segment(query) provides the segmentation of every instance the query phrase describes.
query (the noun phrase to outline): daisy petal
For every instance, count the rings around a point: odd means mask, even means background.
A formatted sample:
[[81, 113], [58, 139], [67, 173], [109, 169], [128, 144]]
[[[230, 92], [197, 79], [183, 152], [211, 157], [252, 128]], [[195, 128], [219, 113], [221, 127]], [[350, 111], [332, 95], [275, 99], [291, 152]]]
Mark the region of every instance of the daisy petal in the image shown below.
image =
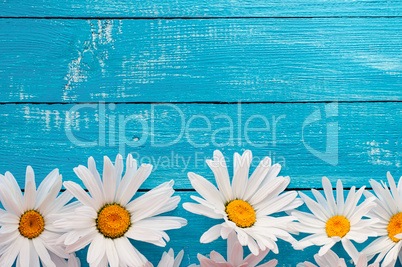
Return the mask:
[[54, 170], [50, 172], [40, 184], [37, 190], [37, 205], [40, 205], [45, 197], [46, 197], [48, 193], [56, 181], [57, 179], [61, 179], [61, 176], [59, 175], [59, 171], [58, 169], [54, 169]]
[[336, 242], [332, 239], [328, 242], [328, 243], [321, 247], [318, 254], [320, 256], [322, 256], [328, 252], [332, 247], [333, 246], [334, 246]]
[[44, 245], [42, 240], [37, 238], [33, 238], [35, 239], [32, 239], [34, 247], [40, 258], [43, 264], [47, 266], [52, 267], [52, 266], [56, 267], [56, 266], [51, 259], [48, 251]]
[[226, 162], [223, 155], [219, 150], [215, 150], [214, 153], [214, 161], [208, 160], [206, 162], [213, 172], [214, 173], [216, 182], [220, 191], [224, 196], [226, 201], [229, 201], [233, 199], [233, 195], [231, 186], [230, 185], [230, 181], [228, 171], [226, 166]]
[[402, 207], [402, 203], [400, 195], [398, 191], [394, 180], [390, 172], [387, 172], [387, 179], [390, 186], [391, 191], [394, 199], [395, 199], [396, 204], [400, 207]]
[[250, 197], [255, 194], [257, 190], [265, 178], [269, 171], [271, 167], [271, 160], [269, 157], [265, 157], [259, 164], [248, 180], [247, 188], [246, 189], [243, 197], [245, 201], [249, 201]]
[[89, 231], [89, 234], [87, 231], [87, 234], [78, 239], [74, 244], [69, 245], [66, 247], [66, 251], [67, 253], [71, 253], [79, 250], [85, 247], [90, 243], [91, 243], [94, 238], [98, 233], [96, 229]]
[[229, 262], [235, 266], [238, 266], [242, 264], [243, 262], [243, 248], [239, 242], [236, 242], [233, 247], [232, 250], [232, 252], [229, 256], [228, 254], [229, 260]]
[[15, 241], [16, 242], [11, 243], [10, 245], [3, 255], [1, 256], [0, 261], [0, 266], [12, 266], [17, 256], [20, 251], [20, 249], [23, 245], [24, 240], [25, 241], [23, 237], [19, 236]]
[[40, 211], [42, 215], [46, 216], [47, 215], [53, 210], [49, 210], [49, 207], [51, 207], [51, 203], [57, 198], [57, 196], [59, 193], [62, 186], [62, 180], [60, 176], [60, 179], [56, 180], [55, 181], [51, 188], [49, 193], [45, 195], [45, 196], [42, 201], [37, 207], [38, 211]]
[[123, 157], [119, 154], [116, 156], [114, 169], [115, 169], [116, 184], [116, 188], [118, 188], [120, 184], [122, 178], [122, 174], [124, 166], [123, 161]]
[[16, 202], [17, 202], [18, 206], [22, 206], [23, 198], [23, 196], [20, 188], [16, 180], [13, 175], [9, 172], [6, 172], [4, 177], [1, 174], [0, 178], [4, 178], [2, 179], [0, 179], [0, 183], [3, 183], [5, 187], [6, 187], [15, 198]]
[[115, 196], [116, 192], [116, 173], [113, 165], [109, 158], [106, 155], [104, 158], [103, 179], [103, 186], [105, 202], [108, 203], [113, 203], [114, 201]]
[[215, 212], [215, 211], [209, 208], [199, 204], [189, 203], [184, 203], [183, 206], [184, 209], [190, 212], [201, 215], [211, 218], [216, 219], [222, 219], [223, 217], [223, 215]]
[[119, 259], [117, 251], [115, 246], [113, 240], [109, 239], [106, 239], [104, 240], [106, 248], [106, 253], [110, 267], [119, 267]]
[[222, 226], [220, 225], [215, 225], [212, 227], [201, 236], [200, 241], [202, 243], [209, 243], [215, 240], [220, 237], [221, 233], [221, 230]]
[[141, 266], [145, 263], [144, 262], [142, 258], [138, 256], [139, 252], [133, 247], [127, 238], [123, 237], [124, 238], [119, 238], [114, 240], [115, 243], [117, 248], [120, 248], [117, 250], [120, 259], [124, 259], [125, 263], [126, 262], [127, 266]]
[[131, 154], [128, 154], [126, 161], [126, 170], [124, 175], [118, 187], [118, 189], [116, 195], [116, 199], [121, 199], [122, 194], [129, 183], [137, 171], [137, 161], [134, 159], [133, 158]]
[[94, 239], [89, 246], [87, 254], [87, 259], [88, 263], [92, 264], [99, 263], [100, 261], [100, 259], [102, 259], [106, 252], [106, 248], [105, 239], [103, 236], [104, 235], [96, 235]]
[[221, 209], [224, 209], [224, 204], [223, 206], [224, 199], [222, 195], [220, 193], [212, 183], [211, 183], [204, 178], [194, 173], [190, 172], [189, 171], [188, 176], [188, 177], [194, 189], [206, 200], [211, 203], [212, 203], [217, 206]]
[[81, 180], [84, 184], [84, 185], [88, 190], [91, 196], [96, 202], [104, 204], [105, 200], [103, 196], [102, 187], [97, 183], [96, 179], [91, 171], [84, 166], [81, 165], [73, 169], [75, 173]]
[[90, 197], [79, 185], [74, 182], [68, 181], [67, 181], [63, 183], [64, 187], [75, 197], [82, 203], [87, 206], [89, 206], [93, 208], [94, 210], [98, 210], [100, 208], [101, 204], [102, 203], [96, 203], [95, 200]]
[[337, 192], [337, 209], [340, 214], [343, 214], [344, 206], [344, 201], [343, 186], [341, 180], [338, 180], [337, 183], [336, 194]]
[[21, 266], [30, 266], [30, 250], [31, 252], [30, 246], [30, 242], [32, 242], [31, 240], [27, 240], [24, 242], [22, 242], [22, 244], [19, 255], [20, 265]]
[[96, 164], [94, 159], [93, 157], [89, 157], [88, 160], [88, 168], [92, 174], [95, 180], [99, 187], [100, 188], [102, 188], [103, 184], [101, 180], [100, 174], [99, 173], [96, 168]]
[[321, 206], [306, 195], [304, 193], [300, 192], [299, 193], [299, 194], [302, 198], [313, 214], [322, 221], [326, 221], [328, 217], [326, 214], [326, 213]]
[[33, 209], [35, 205], [36, 201], [36, 189], [35, 178], [33, 170], [29, 165], [26, 170], [25, 190], [24, 196], [23, 199], [23, 210], [25, 211]]
[[344, 248], [345, 250], [355, 263], [356, 262], [358, 261], [359, 253], [355, 247], [351, 242], [350, 240], [346, 238], [342, 238], [341, 240]]
[[232, 190], [234, 198], [239, 199], [243, 199], [243, 196], [247, 186], [249, 170], [252, 158], [252, 154], [250, 150], [246, 150], [241, 157], [236, 158], [237, 153], [235, 153], [234, 163], [237, 166], [234, 171], [234, 174], [232, 182]]
[[[32, 267], [40, 267], [40, 264], [39, 257], [38, 253], [37, 253], [32, 241], [30, 243], [29, 241], [30, 254], [29, 252], [30, 257], [29, 266]], [[22, 266], [24, 266], [23, 264]], [[28, 266], [27, 264], [26, 266]]]
[[328, 178], [323, 176], [322, 181], [324, 191], [327, 201], [330, 212], [333, 217], [336, 214], [337, 210], [335, 201], [333, 193], [332, 186]]
[[22, 208], [22, 204], [20, 205], [18, 205], [17, 200], [14, 198], [3, 184], [0, 184], [0, 198], [3, 205], [6, 210], [13, 213], [15, 215], [19, 216], [24, 212]]
[[142, 164], [138, 170], [136, 172], [125, 188], [125, 190], [122, 190], [121, 197], [120, 199], [116, 199], [120, 204], [124, 206], [125, 205], [130, 201], [141, 185], [147, 178], [151, 172], [152, 170], [152, 165], [146, 164]]
[[269, 252], [270, 250], [268, 249], [264, 249], [266, 250], [260, 251], [261, 252], [257, 255], [251, 254], [247, 256], [243, 261], [248, 263], [247, 267], [252, 267], [256, 266], [259, 262], [263, 260]]

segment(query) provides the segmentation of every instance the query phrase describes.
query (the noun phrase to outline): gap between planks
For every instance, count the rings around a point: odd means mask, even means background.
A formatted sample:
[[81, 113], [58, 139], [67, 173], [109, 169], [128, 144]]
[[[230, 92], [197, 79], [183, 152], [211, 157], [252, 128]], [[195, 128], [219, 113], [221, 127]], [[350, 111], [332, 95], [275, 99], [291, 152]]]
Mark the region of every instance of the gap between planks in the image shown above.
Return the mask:
[[225, 19], [336, 19], [369, 18], [402, 18], [402, 16], [394, 15], [396, 16], [294, 16], [296, 17], [288, 16], [237, 16], [229, 17], [225, 16], [197, 17], [192, 17], [188, 16], [182, 17], [172, 17], [168, 16], [156, 17], [129, 17], [125, 16], [121, 17], [114, 17], [92, 16], [84, 16], [80, 17], [68, 16], [46, 16], [42, 17], [34, 16], [4, 16], [0, 17], [0, 19], [40, 19], [63, 20], [92, 20], [90, 19], [105, 20], [113, 19], [122, 20], [202, 20]]
[[161, 102], [144, 101], [134, 102], [131, 101], [127, 102], [101, 101], [93, 102], [29, 102], [25, 101], [21, 102], [0, 102], [0, 105], [72, 105], [97, 104], [101, 103], [106, 104], [224, 104], [228, 105], [241, 104], [304, 104], [335, 103], [402, 103], [402, 100], [342, 100], [338, 101], [332, 100], [319, 100], [317, 101], [228, 101], [230, 102], [222, 101], [183, 101]]

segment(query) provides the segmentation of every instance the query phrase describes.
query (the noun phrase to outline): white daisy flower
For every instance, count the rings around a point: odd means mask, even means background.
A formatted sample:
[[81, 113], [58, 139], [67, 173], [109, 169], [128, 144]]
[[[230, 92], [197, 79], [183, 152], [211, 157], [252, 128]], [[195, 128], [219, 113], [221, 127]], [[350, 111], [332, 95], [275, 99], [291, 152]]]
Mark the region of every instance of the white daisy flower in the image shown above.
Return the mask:
[[[184, 252], [183, 250], [179, 252], [175, 259], [174, 254], [173, 248], [168, 251], [168, 253], [164, 252], [160, 261], [157, 267], [179, 267], [181, 262], [183, 258]], [[145, 267], [153, 267], [153, 264], [149, 262], [148, 261], [145, 265]]]
[[[65, 252], [64, 248], [55, 243], [56, 241], [64, 232], [54, 227], [54, 219], [61, 214], [67, 214], [77, 207], [76, 203], [65, 205], [73, 198], [67, 191], [58, 196], [62, 185], [62, 178], [57, 169], [53, 170], [41, 183], [37, 190], [36, 186], [34, 172], [29, 165], [26, 170], [25, 191], [23, 195], [12, 173], [8, 172], [4, 175], [0, 175], [0, 199], [5, 210], [0, 209], [0, 266], [12, 266], [16, 259], [16, 266], [40, 266], [40, 261], [45, 267], [68, 266], [66, 260], [70, 255]], [[58, 262], [64, 262], [64, 264], [57, 265]]]
[[[319, 254], [314, 255], [314, 258], [319, 267], [347, 267], [346, 263], [344, 259], [338, 257], [338, 255], [331, 250], [330, 249], [327, 253], [322, 256], [317, 255]], [[379, 267], [379, 263], [368, 265], [368, 261], [366, 256], [365, 254], [361, 254], [355, 266], [358, 267]], [[298, 264], [297, 267], [317, 267], [317, 266], [311, 263], [306, 261], [306, 262]]]
[[399, 254], [400, 261], [402, 264], [402, 254], [401, 250], [402, 244], [401, 240], [402, 236], [402, 176], [400, 179], [397, 187], [391, 174], [388, 171], [387, 178], [390, 188], [385, 184], [382, 185], [372, 179], [370, 183], [377, 197], [375, 197], [371, 192], [365, 192], [365, 196], [370, 198], [374, 197], [376, 200], [377, 206], [368, 213], [368, 217], [378, 220], [378, 221], [373, 227], [378, 233], [379, 237], [366, 247], [363, 251], [370, 259], [379, 253], [378, 257], [376, 258], [375, 262], [380, 262], [384, 259], [381, 266], [395, 266]]
[[220, 237], [226, 239], [231, 231], [235, 230], [240, 243], [244, 246], [248, 246], [251, 252], [256, 255], [262, 250], [271, 249], [274, 253], [278, 253], [278, 248], [276, 242], [278, 238], [291, 242], [295, 239], [288, 233], [290, 223], [295, 219], [291, 216], [273, 217], [269, 215], [283, 211], [291, 210], [299, 206], [303, 203], [300, 199], [296, 199], [297, 193], [292, 191], [281, 194], [290, 182], [289, 177], [277, 176], [281, 168], [279, 164], [271, 165], [271, 160], [268, 156], [262, 160], [249, 179], [249, 170], [252, 159], [252, 153], [248, 149], [241, 157], [238, 153], [234, 153], [234, 175], [231, 184], [224, 156], [217, 149], [214, 153], [214, 160], [207, 160], [207, 163], [214, 173], [218, 189], [206, 179], [192, 172], [187, 173], [192, 185], [203, 198], [192, 196], [190, 197], [200, 204], [184, 203], [183, 207], [188, 211], [215, 219], [224, 219], [223, 223], [213, 226], [201, 236], [201, 243], [209, 243]]
[[293, 244], [295, 249], [303, 249], [312, 245], [321, 246], [318, 255], [323, 256], [337, 242], [341, 241], [344, 248], [356, 263], [360, 254], [350, 240], [360, 243], [366, 241], [368, 237], [377, 236], [377, 232], [370, 227], [377, 221], [370, 219], [361, 219], [376, 205], [373, 198], [366, 199], [362, 204], [357, 205], [365, 187], [360, 188], [356, 193], [354, 187], [351, 188], [347, 197], [346, 201], [344, 201], [343, 188], [342, 182], [338, 179], [336, 190], [336, 202], [333, 193], [332, 186], [328, 178], [323, 177], [322, 181], [325, 197], [321, 193], [316, 190], [312, 189], [312, 192], [318, 202], [316, 202], [301, 192], [298, 192], [312, 213], [312, 214], [299, 211], [292, 212], [292, 215], [296, 217], [299, 222], [294, 223], [295, 229], [300, 232], [312, 234]]
[[[221, 266], [230, 267], [253, 267], [257, 265], [261, 260], [263, 260], [270, 250], [268, 249], [260, 252], [257, 256], [253, 254], [248, 255], [244, 260], [243, 257], [243, 246], [239, 243], [234, 230], [229, 235], [227, 241], [227, 261], [223, 256], [217, 252], [213, 251], [210, 254], [210, 259], [200, 254], [197, 255], [201, 267], [223, 267]], [[275, 259], [258, 266], [261, 267], [273, 267], [277, 265], [278, 261]], [[195, 267], [198, 265], [192, 265]]]
[[64, 234], [60, 240], [64, 242], [67, 252], [73, 252], [79, 250], [89, 245], [87, 260], [91, 266], [105, 266], [109, 263], [110, 267], [125, 266], [142, 266], [147, 262], [146, 258], [130, 243], [129, 238], [150, 243], [164, 247], [169, 238], [164, 230], [179, 229], [187, 223], [185, 219], [177, 217], [156, 216], [175, 209], [180, 201], [180, 196], [171, 197], [174, 193], [172, 181], [162, 184], [134, 200], [130, 201], [141, 185], [151, 173], [152, 165], [144, 164], [137, 169], [137, 162], [129, 154], [126, 163], [126, 172], [122, 179], [123, 165], [122, 155], [117, 155], [114, 166], [108, 157], [104, 157], [103, 176], [103, 182], [96, 168], [94, 159], [90, 157], [88, 161], [88, 167], [80, 166], [73, 169], [89, 191], [90, 196], [77, 184], [71, 181], [63, 182], [66, 189], [81, 202], [83, 206], [76, 209], [73, 215], [57, 221], [54, 224], [62, 229], [71, 229], [68, 233]]

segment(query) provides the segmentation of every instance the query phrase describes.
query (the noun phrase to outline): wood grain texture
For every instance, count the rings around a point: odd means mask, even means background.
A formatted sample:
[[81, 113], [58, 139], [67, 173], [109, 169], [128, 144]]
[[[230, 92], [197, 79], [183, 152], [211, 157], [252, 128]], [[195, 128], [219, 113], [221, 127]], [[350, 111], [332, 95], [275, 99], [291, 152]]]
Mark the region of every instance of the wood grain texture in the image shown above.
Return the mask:
[[284, 0], [266, 1], [262, 0], [234, 1], [216, 0], [218, 1], [196, 0], [181, 1], [169, 0], [145, 1], [126, 1], [120, 0], [111, 2], [106, 0], [91, 1], [69, 0], [62, 1], [28, 0], [24, 1], [20, 0], [15, 1], [3, 0], [0, 4], [0, 16], [15, 16], [19, 17], [36, 16], [40, 17], [47, 16], [65, 16], [69, 17], [86, 16], [101, 16], [120, 17], [124, 16], [133, 17], [158, 17], [162, 16], [167, 17], [202, 17], [221, 16], [225, 17], [242, 16], [283, 16], [287, 17], [312, 16], [396, 16], [401, 15], [402, 8], [402, 3], [400, 0], [392, 1], [376, 1], [372, 0], [366, 1], [361, 0], [355, 1], [329, 0], [330, 1], [318, 0]]
[[375, 101], [402, 100], [402, 18], [353, 18], [335, 19], [322, 18], [287, 20], [273, 19], [161, 20], [63, 20], [0, 19], [0, 26], [0, 102], [72, 102], [105, 101], [120, 102], [235, 101], [267, 101], [280, 102], [309, 101]]
[[[402, 156], [401, 126], [402, 122], [402, 1], [285, 0], [215, 1], [196, 0], [182, 1], [159, 0], [151, 1], [97, 1], [74, 0], [61, 1], [3, 0], [0, 6], [0, 174], [10, 170], [23, 188], [26, 165], [33, 165], [38, 183], [54, 168], [59, 168], [65, 180], [79, 181], [72, 169], [80, 164], [85, 165], [89, 156], [94, 156], [101, 169], [103, 154], [113, 158], [119, 153], [131, 153], [142, 162], [154, 164], [154, 170], [141, 189], [149, 189], [173, 178], [182, 201], [177, 209], [168, 214], [188, 218], [188, 227], [167, 232], [171, 238], [166, 248], [136, 242], [132, 243], [156, 266], [163, 252], [172, 247], [176, 254], [183, 248], [185, 253], [181, 267], [197, 262], [197, 252], [206, 255], [214, 249], [226, 256], [226, 242], [220, 239], [208, 244], [199, 244], [200, 235], [218, 221], [189, 213], [182, 208], [182, 203], [191, 201], [189, 195], [196, 195], [187, 178], [187, 171], [193, 171], [213, 181], [213, 176], [205, 162], [218, 147], [227, 158], [231, 174], [233, 153], [251, 149], [255, 157], [251, 171], [265, 155], [283, 166], [281, 175], [289, 175], [292, 181], [289, 187], [302, 190], [311, 196], [307, 188], [321, 188], [321, 176], [328, 176], [333, 182], [340, 177], [346, 187], [369, 185], [369, 179], [384, 180], [387, 170], [397, 179], [401, 176]], [[317, 247], [295, 252], [289, 244], [279, 240], [280, 255], [269, 254], [265, 261], [276, 257], [280, 265], [289, 267], [306, 260], [313, 262]], [[86, 267], [86, 249], [76, 253]], [[339, 255], [348, 258], [341, 246], [333, 248]], [[182, 102], [175, 106], [167, 102]]]
[[368, 186], [369, 179], [383, 180], [388, 170], [399, 177], [402, 157], [400, 127], [402, 122], [401, 103], [294, 104], [254, 104], [232, 105], [196, 104], [168, 105], [131, 104], [105, 105], [40, 105], [14, 104], [0, 105], [0, 139], [2, 143], [0, 153], [0, 172], [11, 171], [19, 180], [22, 187], [26, 165], [31, 164], [41, 180], [54, 168], [59, 168], [65, 180], [78, 180], [72, 169], [80, 164], [85, 165], [88, 157], [93, 156], [101, 166], [102, 156], [106, 155], [114, 159], [117, 153], [124, 155], [130, 153], [141, 162], [154, 164], [154, 171], [142, 188], [151, 188], [162, 182], [175, 179], [177, 188], [186, 189], [192, 188], [186, 174], [191, 170], [213, 181], [213, 175], [205, 163], [205, 159], [210, 159], [214, 149], [221, 149], [230, 162], [231, 170], [233, 153], [251, 149], [255, 157], [254, 168], [264, 156], [270, 156], [274, 162], [284, 165], [280, 175], [291, 176], [291, 188], [321, 188], [321, 176], [327, 176], [331, 179], [343, 179], [345, 186]]

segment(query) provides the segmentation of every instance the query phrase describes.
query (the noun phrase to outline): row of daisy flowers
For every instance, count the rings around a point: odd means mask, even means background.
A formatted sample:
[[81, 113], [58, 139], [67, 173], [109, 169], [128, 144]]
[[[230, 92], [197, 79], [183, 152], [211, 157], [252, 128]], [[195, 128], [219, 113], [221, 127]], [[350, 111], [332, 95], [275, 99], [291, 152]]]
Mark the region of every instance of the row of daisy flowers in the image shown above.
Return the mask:
[[[327, 266], [332, 267], [347, 266], [345, 260], [338, 257], [331, 249], [339, 241], [356, 266], [366, 267], [371, 259], [378, 255], [371, 266], [395, 266], [399, 256], [402, 263], [401, 243], [402, 233], [402, 179], [396, 184], [391, 175], [387, 174], [388, 184], [370, 181], [374, 194], [362, 188], [351, 187], [345, 200], [342, 182], [337, 180], [335, 196], [329, 178], [323, 177], [322, 182], [324, 195], [315, 189], [311, 190], [314, 200], [302, 192], [285, 191], [290, 182], [290, 177], [278, 176], [281, 169], [280, 164], [272, 164], [270, 157], [264, 158], [249, 177], [252, 155], [249, 149], [242, 154], [234, 153], [232, 180], [223, 155], [218, 149], [207, 163], [214, 175], [217, 187], [203, 177], [191, 172], [187, 174], [191, 184], [200, 196], [190, 196], [196, 203], [184, 203], [183, 207], [189, 212], [220, 220], [219, 224], [212, 226], [200, 238], [200, 243], [209, 243], [220, 237], [227, 240], [227, 259], [213, 250], [208, 257], [198, 254], [199, 266], [253, 267], [260, 263], [270, 251], [278, 253], [277, 239], [281, 239], [291, 243], [294, 249], [301, 250], [310, 246], [320, 247], [314, 258], [317, 263], [301, 262], [297, 267]], [[141, 241], [164, 247], [170, 238], [165, 231], [180, 228], [188, 224], [184, 218], [160, 215], [175, 210], [180, 201], [180, 196], [174, 196], [174, 181], [166, 182], [139, 196], [134, 196], [152, 171], [152, 165], [143, 163], [140, 167], [129, 153], [124, 170], [123, 156], [117, 155], [114, 165], [105, 155], [102, 176], [98, 171], [93, 157], [88, 158], [88, 166], [79, 166], [73, 169], [86, 189], [71, 181], [63, 182], [58, 170], [54, 170], [36, 187], [34, 171], [27, 166], [24, 193], [20, 188], [16, 180], [10, 172], [0, 175], [0, 200], [4, 209], [0, 209], [0, 266], [79, 266], [80, 262], [74, 253], [88, 247], [86, 259], [90, 266], [143, 266], [150, 267], [154, 266], [131, 244], [130, 239]], [[175, 258], [173, 250], [162, 255], [159, 267], [178, 267], [184, 254], [182, 250]], [[370, 237], [376, 238], [360, 253], [352, 242], [364, 243]], [[278, 262], [273, 259], [259, 266], [276, 266]], [[243, 246], [247, 246], [251, 254], [243, 258]], [[298, 241], [293, 236], [303, 232], [307, 236]], [[305, 203], [310, 212], [295, 210]]]

